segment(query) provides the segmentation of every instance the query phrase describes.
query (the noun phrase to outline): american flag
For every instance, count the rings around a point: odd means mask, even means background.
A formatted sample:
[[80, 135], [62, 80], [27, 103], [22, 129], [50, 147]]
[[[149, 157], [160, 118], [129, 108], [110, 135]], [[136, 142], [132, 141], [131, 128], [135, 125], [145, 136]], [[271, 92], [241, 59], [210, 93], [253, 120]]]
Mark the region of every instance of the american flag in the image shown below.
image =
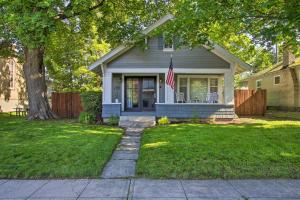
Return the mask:
[[174, 80], [174, 76], [173, 67], [172, 59], [171, 57], [170, 64], [167, 76], [166, 83], [168, 85], [174, 90], [175, 84]]

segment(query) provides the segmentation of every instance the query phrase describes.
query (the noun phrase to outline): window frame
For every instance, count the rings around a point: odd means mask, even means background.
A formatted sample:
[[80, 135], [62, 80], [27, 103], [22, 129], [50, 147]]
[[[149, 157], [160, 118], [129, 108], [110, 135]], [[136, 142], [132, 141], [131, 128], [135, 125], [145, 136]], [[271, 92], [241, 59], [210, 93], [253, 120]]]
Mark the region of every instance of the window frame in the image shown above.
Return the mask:
[[163, 35], [163, 51], [166, 52], [173, 52], [174, 50], [174, 42], [172, 38], [171, 42], [171, 47], [165, 47], [166, 42], [165, 37], [165, 35]]
[[221, 82], [220, 80], [221, 76], [219, 75], [177, 75], [177, 81], [176, 92], [179, 93], [180, 91], [180, 79], [182, 78], [186, 78], [187, 80], [187, 96], [185, 98], [187, 102], [190, 102], [190, 92], [191, 88], [190, 81], [191, 78], [206, 78], [208, 81], [207, 89], [207, 93], [210, 93], [210, 80], [213, 79], [217, 79], [217, 90], [219, 95], [219, 99], [218, 102], [221, 103], [220, 95], [221, 91]]
[[[259, 89], [261, 89], [262, 85], [262, 79], [258, 79], [257, 81], [256, 79], [256, 83], [255, 86], [256, 90]], [[258, 89], [257, 84], [259, 81], [260, 83], [260, 87]]]
[[[280, 85], [281, 81], [281, 76], [280, 75], [276, 75], [275, 77], [274, 75], [273, 81], [274, 85]], [[278, 78], [279, 76], [279, 83], [275, 83], [277, 82], [275, 81], [277, 77]]]

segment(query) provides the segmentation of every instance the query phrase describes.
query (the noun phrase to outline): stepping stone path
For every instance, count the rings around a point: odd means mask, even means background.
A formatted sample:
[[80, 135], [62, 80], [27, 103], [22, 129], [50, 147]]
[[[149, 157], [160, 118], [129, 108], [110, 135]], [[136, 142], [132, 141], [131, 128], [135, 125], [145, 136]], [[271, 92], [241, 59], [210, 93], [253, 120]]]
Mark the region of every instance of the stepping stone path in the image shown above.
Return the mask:
[[107, 164], [105, 167], [101, 176], [103, 178], [120, 178], [133, 177], [135, 174], [135, 168], [140, 146], [140, 141], [141, 135], [143, 131], [143, 128], [127, 128], [127, 129], [120, 143], [117, 148], [114, 152], [111, 159]]
[[121, 141], [118, 146], [114, 152], [110, 161], [106, 165], [102, 173], [101, 178], [126, 178], [135, 176], [135, 169], [140, 147], [140, 143], [141, 135], [145, 127], [147, 127], [155, 125], [155, 117], [151, 118], [152, 120], [148, 117], [145, 118], [148, 120], [141, 120], [141, 117], [138, 117], [139, 121], [134, 121], [135, 118], [131, 116], [129, 120], [127, 117], [120, 118], [120, 126], [126, 129], [125, 133]]

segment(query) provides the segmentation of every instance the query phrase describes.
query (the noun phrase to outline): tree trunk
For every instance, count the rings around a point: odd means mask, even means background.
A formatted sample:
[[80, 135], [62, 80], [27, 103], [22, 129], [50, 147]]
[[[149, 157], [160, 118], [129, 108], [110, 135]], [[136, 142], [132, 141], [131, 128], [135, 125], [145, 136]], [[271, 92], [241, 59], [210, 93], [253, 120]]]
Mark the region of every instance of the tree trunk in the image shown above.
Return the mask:
[[43, 63], [43, 59], [44, 53], [43, 48], [37, 48], [31, 49], [25, 48], [25, 61], [23, 66], [28, 94], [29, 108], [28, 120], [39, 119], [44, 120], [57, 118], [55, 114], [52, 111], [49, 105], [47, 97], [47, 88], [45, 80], [45, 69]]
[[298, 106], [299, 98], [299, 86], [297, 76], [296, 69], [291, 67], [289, 67], [290, 73], [292, 78], [293, 84], [294, 101], [294, 103], [295, 111], [297, 107], [300, 106], [299, 104]]

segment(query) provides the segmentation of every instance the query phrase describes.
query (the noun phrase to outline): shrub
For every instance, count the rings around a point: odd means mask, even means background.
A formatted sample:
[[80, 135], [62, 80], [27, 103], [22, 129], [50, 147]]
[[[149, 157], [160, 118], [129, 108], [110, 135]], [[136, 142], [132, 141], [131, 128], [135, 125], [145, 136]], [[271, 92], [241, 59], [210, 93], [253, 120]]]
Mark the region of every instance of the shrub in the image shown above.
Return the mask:
[[161, 125], [165, 125], [170, 124], [170, 122], [167, 116], [166, 116], [164, 117], [163, 117], [158, 120], [158, 124]]
[[118, 125], [119, 121], [119, 117], [117, 116], [112, 115], [112, 117], [111, 115], [108, 119], [108, 125], [114, 126]]
[[81, 112], [79, 116], [79, 122], [82, 123], [86, 124], [90, 124], [95, 122], [95, 116], [89, 113], [85, 112]]
[[102, 94], [101, 92], [89, 91], [88, 92], [84, 92], [80, 94], [83, 106], [83, 109], [85, 113], [87, 113], [92, 116], [91, 119], [94, 119], [94, 122], [100, 119], [102, 109]]

